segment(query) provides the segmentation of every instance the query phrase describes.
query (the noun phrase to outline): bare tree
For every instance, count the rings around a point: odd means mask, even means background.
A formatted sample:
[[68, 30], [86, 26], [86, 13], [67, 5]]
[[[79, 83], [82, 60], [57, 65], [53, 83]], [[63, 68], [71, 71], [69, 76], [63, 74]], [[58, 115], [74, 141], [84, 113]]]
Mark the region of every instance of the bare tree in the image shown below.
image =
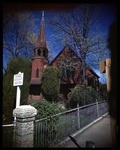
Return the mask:
[[11, 14], [3, 14], [3, 56], [8, 58], [9, 59], [15, 56], [16, 57], [20, 56], [28, 58], [31, 58], [33, 54], [33, 51], [35, 39], [36, 37], [34, 33], [35, 25], [35, 19], [31, 12], [19, 12], [21, 13]]
[[89, 65], [95, 67], [97, 63], [98, 66], [98, 61], [101, 57], [102, 55], [102, 58], [107, 56], [108, 55], [106, 45], [106, 40], [107, 36], [102, 34], [98, 29], [99, 25], [97, 21], [98, 21], [98, 17], [96, 9], [94, 5], [86, 4], [85, 5], [81, 5], [76, 9], [72, 10], [68, 12], [67, 11], [56, 14], [56, 17], [52, 18], [49, 19], [50, 23], [54, 26], [55, 31], [54, 34], [56, 37], [57, 40], [59, 37], [59, 42], [61, 45], [60, 40], [65, 44], [68, 44], [76, 51], [82, 62], [80, 68], [81, 66], [82, 72], [82, 77], [81, 84], [84, 84], [85, 78], [86, 63], [91, 64]]

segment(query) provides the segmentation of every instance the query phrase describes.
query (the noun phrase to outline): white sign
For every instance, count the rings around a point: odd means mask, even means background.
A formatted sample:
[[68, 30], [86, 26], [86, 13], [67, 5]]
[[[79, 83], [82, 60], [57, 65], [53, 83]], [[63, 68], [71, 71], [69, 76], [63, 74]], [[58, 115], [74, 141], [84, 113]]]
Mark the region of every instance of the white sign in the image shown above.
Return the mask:
[[23, 85], [23, 76], [24, 74], [20, 72], [19, 73], [14, 75], [13, 87], [14, 86], [18, 86]]
[[[23, 85], [23, 76], [24, 74], [20, 72], [19, 73], [14, 75], [13, 86], [17, 86], [16, 100], [16, 108], [20, 106], [20, 99], [21, 91], [20, 86]], [[15, 122], [15, 117], [14, 120]]]

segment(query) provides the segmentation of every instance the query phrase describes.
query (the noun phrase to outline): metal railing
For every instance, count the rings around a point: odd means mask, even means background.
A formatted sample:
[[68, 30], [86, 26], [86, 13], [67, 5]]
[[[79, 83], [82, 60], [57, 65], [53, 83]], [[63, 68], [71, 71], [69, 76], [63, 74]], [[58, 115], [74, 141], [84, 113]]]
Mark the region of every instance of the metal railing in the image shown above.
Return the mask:
[[34, 147], [51, 147], [63, 140], [71, 134], [72, 134], [79, 129], [83, 128], [84, 127], [90, 123], [103, 115], [108, 112], [108, 103], [107, 101], [103, 101], [99, 102], [96, 101], [96, 103], [94, 103], [80, 107], [75, 108], [68, 111], [54, 115], [50, 117], [41, 119], [39, 120], [35, 120], [34, 137]]
[[15, 131], [14, 124], [8, 124], [6, 125], [2, 125], [2, 147], [5, 148], [10, 148], [14, 147], [14, 141]]

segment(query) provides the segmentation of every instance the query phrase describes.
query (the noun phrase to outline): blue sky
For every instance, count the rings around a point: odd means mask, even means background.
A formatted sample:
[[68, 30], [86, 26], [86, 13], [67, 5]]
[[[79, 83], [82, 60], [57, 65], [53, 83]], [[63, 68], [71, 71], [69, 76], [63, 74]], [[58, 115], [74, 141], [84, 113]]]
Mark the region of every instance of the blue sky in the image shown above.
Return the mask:
[[[113, 21], [114, 22], [117, 18], [117, 8], [116, 4], [109, 4], [105, 3], [107, 4], [97, 4], [96, 6], [98, 11], [100, 11], [99, 20], [100, 28], [100, 32], [105, 34], [109, 34], [109, 28]], [[51, 49], [54, 49], [54, 57], [62, 50], [63, 46], [59, 47], [58, 47], [51, 43], [50, 46]], [[99, 81], [103, 83], [106, 82], [106, 74], [101, 74], [99, 70], [99, 68], [95, 70], [94, 70], [100, 77]], [[53, 34], [53, 32], [47, 28], [47, 24], [45, 27], [46, 27], [46, 40], [50, 42], [51, 40], [51, 34]], [[55, 16], [55, 12], [54, 11], [50, 12], [51, 11], [47, 12], [46, 10], [45, 14], [45, 18], [49, 17], [49, 16], [53, 17]], [[36, 16], [38, 15], [40, 17], [39, 11], [36, 15]], [[39, 21], [38, 22], [39, 24]]]
[[[101, 33], [105, 33], [108, 34], [109, 32], [109, 28], [112, 23], [117, 17], [117, 8], [116, 4], [109, 4], [105, 3], [107, 4], [98, 4], [96, 5], [98, 10], [100, 11], [99, 19], [100, 27], [100, 31]], [[50, 25], [45, 24], [46, 39], [48, 43], [49, 41], [49, 45], [48, 50], [50, 47], [51, 51], [53, 49], [54, 58], [60, 51], [61, 51], [64, 46], [61, 45], [61, 47], [54, 44], [52, 40], [51, 42], [51, 37], [53, 33], [52, 28], [50, 28]], [[34, 15], [38, 19], [36, 23], [37, 27], [38, 27], [38, 31], [36, 31], [36, 34], [39, 34], [39, 30], [41, 17], [41, 11], [36, 11]], [[50, 11], [45, 11], [45, 19], [46, 21], [47, 17], [54, 17], [56, 15], [56, 11], [52, 11], [48, 10]], [[105, 81], [105, 74], [100, 74], [99, 69], [99, 68], [95, 70], [94, 70], [100, 77], [100, 82]], [[3, 64], [6, 64], [6, 60], [4, 58], [3, 60]]]
[[[99, 18], [100, 32], [103, 33], [108, 34], [109, 32], [109, 28], [112, 23], [117, 17], [116, 12], [117, 14], [117, 8], [116, 4], [109, 4], [105, 3], [107, 4], [96, 4], [97, 10], [101, 11], [100, 12]], [[45, 24], [45, 26], [46, 38], [47, 42], [51, 43], [50, 45], [51, 49], [53, 47], [54, 50], [55, 48], [55, 47], [53, 43], [49, 41], [51, 41], [51, 35], [54, 34], [52, 30], [52, 28], [49, 24]], [[50, 11], [45, 11], [45, 23], [48, 17], [52, 17], [50, 18], [55, 17], [57, 11], [52, 11], [48, 10]], [[39, 32], [40, 23], [41, 17], [41, 11], [37, 11], [35, 14], [36, 18], [38, 18], [37, 22], [36, 23], [38, 27], [38, 34]], [[56, 49], [54, 55], [57, 55], [61, 49], [61, 47], [56, 47]]]

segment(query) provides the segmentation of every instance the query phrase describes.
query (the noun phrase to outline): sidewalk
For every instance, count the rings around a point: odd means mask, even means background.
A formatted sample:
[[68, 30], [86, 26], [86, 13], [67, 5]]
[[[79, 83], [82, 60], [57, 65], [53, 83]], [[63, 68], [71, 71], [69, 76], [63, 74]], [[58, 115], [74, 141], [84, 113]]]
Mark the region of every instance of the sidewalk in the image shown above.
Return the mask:
[[[107, 148], [112, 147], [111, 135], [110, 124], [110, 119], [108, 114], [107, 116], [106, 116], [102, 119], [87, 129], [81, 133], [77, 135], [74, 137], [79, 145], [81, 146], [79, 147], [85, 147], [86, 145], [86, 141], [91, 141], [95, 142], [96, 149], [98, 147], [104, 147], [102, 148], [109, 147]], [[70, 140], [65, 143], [59, 146], [60, 147], [78, 147]]]

